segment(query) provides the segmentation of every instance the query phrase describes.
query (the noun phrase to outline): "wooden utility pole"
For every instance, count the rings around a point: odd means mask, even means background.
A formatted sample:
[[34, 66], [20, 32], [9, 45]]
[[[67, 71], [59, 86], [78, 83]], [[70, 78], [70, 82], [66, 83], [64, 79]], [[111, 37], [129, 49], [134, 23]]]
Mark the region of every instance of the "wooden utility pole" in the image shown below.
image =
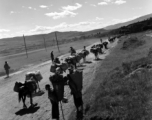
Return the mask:
[[47, 51], [45, 39], [46, 38], [42, 35], [44, 42], [44, 46], [46, 51]]
[[26, 55], [28, 59], [28, 57], [27, 48], [25, 38], [23, 33], [24, 44], [26, 52]]
[[55, 31], [56, 42], [57, 42], [58, 51], [60, 52], [58, 44], [57, 35]]

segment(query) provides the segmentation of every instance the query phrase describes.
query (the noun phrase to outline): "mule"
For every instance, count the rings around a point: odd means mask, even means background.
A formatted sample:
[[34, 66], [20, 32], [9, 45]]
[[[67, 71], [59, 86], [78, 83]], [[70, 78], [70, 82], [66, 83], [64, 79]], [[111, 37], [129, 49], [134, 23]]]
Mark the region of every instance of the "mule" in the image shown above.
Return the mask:
[[75, 67], [76, 70], [77, 66], [77, 64], [76, 66], [77, 60], [75, 56], [75, 58], [71, 58], [67, 57], [69, 58], [65, 58], [65, 62], [69, 64], [69, 66]]
[[104, 42], [103, 43], [104, 48], [105, 46], [105, 49], [108, 49], [108, 42], [106, 41]]
[[80, 63], [81, 59], [85, 57], [85, 53], [83, 52], [78, 52], [80, 53], [76, 53], [75, 55], [65, 58], [65, 62], [69, 64], [69, 66], [71, 66], [75, 68], [76, 70], [77, 68], [77, 62], [80, 66]]
[[98, 54], [99, 53], [97, 48], [92, 48], [91, 47], [90, 52], [94, 54], [95, 58], [95, 60], [99, 59]]
[[27, 108], [27, 107], [25, 103], [26, 97], [29, 96], [30, 98], [30, 103], [32, 108], [34, 106], [33, 101], [32, 95], [35, 91], [36, 93], [37, 86], [35, 82], [31, 80], [32, 81], [27, 81], [24, 83], [19, 82], [15, 84], [19, 84], [17, 85], [19, 89], [18, 90], [18, 99], [19, 103], [22, 99], [23, 104], [23, 108]]

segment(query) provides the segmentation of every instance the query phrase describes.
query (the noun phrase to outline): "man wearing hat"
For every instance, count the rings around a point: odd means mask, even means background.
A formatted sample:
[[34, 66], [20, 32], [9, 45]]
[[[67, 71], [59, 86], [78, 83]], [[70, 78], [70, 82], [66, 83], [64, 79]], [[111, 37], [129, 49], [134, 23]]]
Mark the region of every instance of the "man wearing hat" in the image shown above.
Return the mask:
[[6, 72], [7, 77], [9, 77], [9, 74], [10, 66], [9, 66], [7, 61], [5, 61], [4, 68]]
[[57, 99], [57, 96], [55, 92], [50, 86], [48, 83], [46, 86], [45, 84], [45, 88], [48, 92], [48, 98], [49, 98], [52, 105], [52, 119], [60, 120], [59, 119], [59, 103]]
[[82, 91], [78, 91], [76, 84], [75, 84], [70, 76], [70, 74], [73, 74], [74, 72], [75, 71], [71, 68], [67, 69], [69, 70], [69, 74], [67, 76], [69, 81], [68, 82], [69, 86], [71, 90], [71, 94], [73, 95], [74, 103], [76, 107], [77, 111], [76, 118], [78, 119], [82, 119], [83, 117], [83, 104], [82, 95]]
[[70, 51], [71, 55], [75, 54], [76, 52], [76, 50], [72, 47], [70, 47]]
[[54, 55], [52, 50], [50, 56], [53, 63], [54, 60]]
[[[64, 86], [67, 79], [66, 77], [63, 77], [62, 73], [61, 75], [62, 72], [60, 67], [57, 67], [54, 75], [49, 77], [51, 84], [52, 82], [53, 88], [53, 89], [52, 91], [48, 85], [46, 87], [46, 91], [47, 89], [49, 94], [50, 92], [49, 97], [50, 98], [52, 105], [52, 119], [60, 120], [59, 119], [59, 102], [63, 99], [64, 95]], [[52, 98], [50, 94], [52, 93]]]

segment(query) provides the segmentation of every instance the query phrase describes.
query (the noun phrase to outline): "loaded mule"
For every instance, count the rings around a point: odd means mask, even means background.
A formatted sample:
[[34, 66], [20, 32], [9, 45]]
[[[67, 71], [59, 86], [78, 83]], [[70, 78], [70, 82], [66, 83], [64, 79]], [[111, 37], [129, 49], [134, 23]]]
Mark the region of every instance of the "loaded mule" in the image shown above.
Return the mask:
[[77, 68], [77, 62], [80, 66], [80, 63], [81, 59], [85, 57], [86, 55], [90, 54], [87, 52], [87, 54], [83, 51], [82, 51], [80, 52], [79, 52], [74, 55], [70, 56], [66, 58], [65, 57], [65, 62], [69, 64], [69, 68], [71, 66], [75, 68], [76, 70]]
[[90, 50], [90, 52], [94, 54], [95, 58], [95, 60], [98, 60], [99, 58], [99, 53], [102, 54], [102, 50], [103, 46], [102, 44], [96, 44], [98, 45], [93, 45]]
[[60, 61], [58, 57], [56, 62], [55, 60], [51, 65], [50, 70], [50, 72], [55, 73], [56, 72], [56, 68], [59, 67], [61, 68], [62, 72], [65, 72], [68, 68], [69, 67], [68, 63], [67, 63], [64, 61]]
[[39, 89], [39, 93], [41, 91], [40, 88], [39, 83], [43, 78], [40, 72], [41, 71], [35, 71], [31, 72], [26, 73], [25, 77], [26, 76], [25, 82], [26, 81], [31, 80], [31, 76], [32, 77], [36, 84], [38, 89]]
[[108, 40], [110, 43], [115, 42], [113, 41], [117, 38], [115, 37], [111, 37], [113, 38], [109, 38]]
[[35, 82], [31, 76], [31, 80], [25, 81], [25, 83], [17, 82], [16, 82], [14, 87], [14, 91], [18, 93], [18, 97], [19, 103], [22, 99], [23, 104], [23, 108], [27, 108], [26, 103], [25, 105], [26, 96], [29, 96], [30, 98], [30, 103], [32, 108], [34, 106], [33, 101], [32, 94], [36, 92], [37, 86]]

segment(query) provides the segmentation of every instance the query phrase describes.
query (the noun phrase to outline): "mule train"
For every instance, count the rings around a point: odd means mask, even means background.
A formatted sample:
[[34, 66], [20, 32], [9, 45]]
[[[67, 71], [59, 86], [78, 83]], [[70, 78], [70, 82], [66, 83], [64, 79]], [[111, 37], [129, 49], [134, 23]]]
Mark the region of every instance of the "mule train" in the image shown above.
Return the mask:
[[[26, 104], [25, 103], [26, 97], [29, 96], [30, 100], [31, 107], [32, 106], [34, 106], [33, 101], [33, 95], [41, 91], [39, 84], [39, 83], [43, 78], [40, 72], [41, 71], [36, 71], [32, 72], [28, 72], [25, 76], [25, 80], [24, 83], [20, 82], [16, 82], [14, 87], [14, 91], [18, 93], [18, 100], [23, 102], [23, 108], [27, 108]], [[79, 52], [78, 52], [67, 57], [63, 59], [59, 60], [59, 58], [57, 58], [53, 61], [51, 66], [50, 68], [50, 72], [54, 73], [56, 72], [56, 68], [61, 68], [62, 72], [66, 72], [69, 68], [75, 69], [76, 71], [77, 67], [77, 63], [78, 64], [80, 65], [80, 61], [85, 58], [85, 57], [89, 55], [89, 51], [87, 50], [83, 50]], [[96, 59], [99, 59], [98, 54], [103, 54], [103, 48], [106, 49], [108, 49], [108, 42], [102, 42], [101, 44], [97, 44], [92, 46], [90, 50], [90, 52], [94, 54]]]

